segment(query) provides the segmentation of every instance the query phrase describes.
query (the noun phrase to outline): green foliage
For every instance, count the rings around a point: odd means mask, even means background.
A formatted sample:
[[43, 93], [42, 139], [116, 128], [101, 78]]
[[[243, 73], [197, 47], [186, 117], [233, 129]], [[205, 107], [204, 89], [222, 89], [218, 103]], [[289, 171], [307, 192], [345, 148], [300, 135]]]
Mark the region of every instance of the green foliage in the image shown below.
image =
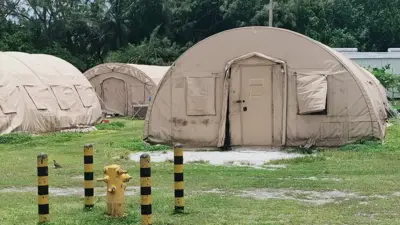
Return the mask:
[[341, 151], [353, 151], [358, 152], [356, 151], [363, 152], [372, 152], [379, 151], [383, 150], [385, 146], [378, 140], [374, 138], [364, 138], [351, 144], [345, 145], [341, 147], [340, 148]]
[[32, 140], [32, 136], [28, 134], [20, 133], [12, 133], [10, 134], [0, 135], [0, 144], [19, 144], [28, 142]]
[[[31, 53], [46, 53], [60, 57], [73, 64], [82, 71], [105, 61], [154, 64], [171, 64], [182, 52], [195, 43], [216, 33], [237, 27], [268, 24], [269, 0], [138, 0], [134, 1], [122, 0], [77, 1], [73, 0], [57, 1], [36, 1], [4, 0], [0, 3], [0, 51], [21, 51]], [[275, 0], [273, 18], [274, 26], [299, 32], [333, 47], [356, 47], [364, 51], [386, 51], [389, 47], [400, 45], [400, 31], [400, 13], [399, 8], [400, 0], [363, 1], [359, 0], [301, 0]]]
[[386, 89], [396, 88], [396, 89], [400, 90], [400, 77], [391, 73], [387, 72], [388, 69], [390, 69], [390, 65], [387, 65], [381, 68], [374, 68], [372, 69], [372, 73], [380, 82]]
[[113, 52], [108, 55], [106, 59], [107, 62], [134, 63], [138, 64], [163, 65], [169, 65], [186, 49], [179, 47], [176, 43], [172, 43], [167, 37], [162, 38], [158, 36], [159, 27], [157, 27], [150, 36], [149, 38], [145, 38], [140, 44], [136, 45], [130, 44], [126, 47], [118, 51]]
[[125, 127], [125, 123], [118, 121], [114, 122], [106, 123], [101, 123], [95, 126], [99, 130], [119, 130]]

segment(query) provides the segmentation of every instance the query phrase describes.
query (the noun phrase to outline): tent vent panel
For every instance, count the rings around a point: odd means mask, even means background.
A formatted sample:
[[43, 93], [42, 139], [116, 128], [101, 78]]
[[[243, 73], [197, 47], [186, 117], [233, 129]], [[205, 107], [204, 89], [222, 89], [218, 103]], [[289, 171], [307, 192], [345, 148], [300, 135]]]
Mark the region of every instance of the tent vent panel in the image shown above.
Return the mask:
[[299, 108], [299, 114], [308, 114], [326, 111], [327, 95], [327, 90], [328, 88], [326, 76], [315, 74], [317, 75], [302, 75], [298, 74], [296, 79], [298, 108]]
[[140, 104], [144, 104], [145, 102], [145, 84], [136, 84], [134, 85], [130, 85], [131, 95], [131, 104], [135, 105]]
[[1, 109], [4, 114], [8, 114], [17, 113], [17, 110], [20, 99], [20, 91], [19, 87], [15, 86], [12, 87], [0, 86], [0, 105]]
[[53, 86], [51, 87], [53, 91], [59, 105], [60, 109], [65, 110], [71, 109], [72, 107], [73, 106], [77, 104], [77, 100], [78, 98], [77, 94], [72, 87], [64, 86]]
[[343, 138], [343, 130], [344, 124], [339, 122], [324, 122], [326, 123], [321, 123], [320, 129], [321, 139], [338, 139]]
[[349, 125], [349, 138], [359, 138], [371, 135], [373, 135], [372, 122], [368, 121], [362, 122], [364, 121], [358, 121], [356, 122], [350, 122]]
[[95, 102], [95, 93], [92, 87], [83, 86], [79, 85], [75, 85], [75, 88], [79, 96], [84, 107], [89, 108], [91, 107], [93, 102]]
[[48, 87], [32, 86], [25, 86], [25, 90], [26, 90], [29, 96], [38, 110], [48, 110], [48, 106], [47, 106], [46, 102], [53, 101], [54, 101], [53, 95]]
[[215, 77], [195, 77], [191, 78], [186, 78], [186, 89], [187, 87], [186, 94], [187, 92], [186, 107], [187, 115], [190, 116], [216, 115], [215, 96]]

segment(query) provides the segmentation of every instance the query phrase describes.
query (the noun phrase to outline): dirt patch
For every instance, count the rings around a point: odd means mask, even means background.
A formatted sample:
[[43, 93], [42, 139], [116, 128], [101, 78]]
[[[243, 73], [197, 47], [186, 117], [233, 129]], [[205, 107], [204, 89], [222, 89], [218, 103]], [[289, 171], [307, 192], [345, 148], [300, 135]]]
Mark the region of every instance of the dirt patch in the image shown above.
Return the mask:
[[356, 193], [352, 193], [335, 190], [336, 191], [326, 191], [324, 192], [312, 191], [296, 190], [286, 189], [258, 189], [254, 190], [249, 190], [243, 191], [237, 196], [245, 197], [249, 197], [254, 198], [260, 200], [270, 199], [293, 200], [313, 204], [317, 205], [321, 205], [331, 203], [339, 203], [343, 201], [347, 201], [351, 199], [356, 199], [365, 200], [371, 197]]
[[292, 178], [288, 177], [290, 178], [277, 178], [280, 180], [291, 180], [289, 179], [296, 180], [303, 180], [320, 181], [333, 181], [338, 182], [342, 181], [342, 179], [336, 178], [323, 177], [323, 178], [311, 177], [295, 178], [297, 177], [293, 178]]
[[77, 179], [82, 180], [84, 179], [84, 176], [83, 175], [79, 175], [79, 176], [70, 177], [73, 179]]
[[220, 189], [212, 189], [210, 190], [194, 191], [192, 192], [195, 193], [206, 193], [221, 194], [225, 194], [226, 192]]
[[314, 191], [306, 190], [286, 189], [282, 189], [262, 188], [264, 189], [241, 190], [235, 191], [231, 191], [220, 189], [202, 190], [198, 191], [193, 191], [190, 193], [197, 194], [216, 194], [228, 196], [231, 195], [247, 198], [252, 198], [258, 200], [267, 200], [271, 199], [280, 200], [290, 200], [304, 203], [314, 205], [334, 204], [338, 204], [355, 199], [360, 201], [359, 204], [362, 205], [369, 205], [369, 200], [378, 199], [386, 199], [392, 197], [400, 196], [400, 193], [396, 192], [392, 194], [386, 195], [374, 194], [376, 195], [363, 195], [359, 193], [348, 192], [336, 190], [328, 191]]
[[[239, 166], [253, 167], [259, 169], [275, 170], [277, 169], [287, 167], [284, 165], [263, 165], [272, 160], [286, 159], [291, 158], [300, 157], [305, 156], [300, 154], [288, 153], [277, 151], [268, 151], [246, 150], [234, 151], [190, 151], [186, 151], [184, 154], [184, 163], [195, 162], [207, 162], [212, 165]], [[151, 157], [152, 162], [169, 162], [173, 161], [173, 151], [168, 151], [167, 153], [153, 152], [149, 153]], [[144, 152], [138, 152], [130, 155], [131, 160], [137, 161]]]

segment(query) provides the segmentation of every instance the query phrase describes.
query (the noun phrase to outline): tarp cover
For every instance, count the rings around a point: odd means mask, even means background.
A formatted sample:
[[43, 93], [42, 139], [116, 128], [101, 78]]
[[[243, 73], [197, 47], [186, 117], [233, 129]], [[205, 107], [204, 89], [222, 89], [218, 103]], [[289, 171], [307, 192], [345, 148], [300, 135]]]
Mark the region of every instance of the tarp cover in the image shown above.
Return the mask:
[[299, 109], [299, 113], [301, 114], [317, 112], [324, 111], [326, 108], [327, 88], [328, 88], [326, 76], [322, 75], [305, 75], [297, 74], [297, 97]]
[[0, 134], [6, 134], [14, 131], [31, 132], [45, 132], [54, 131], [79, 125], [91, 125], [96, 123], [102, 118], [102, 114], [100, 104], [91, 85], [79, 70], [67, 62], [59, 58], [53, 56], [41, 54], [29, 54], [17, 52], [0, 52]]

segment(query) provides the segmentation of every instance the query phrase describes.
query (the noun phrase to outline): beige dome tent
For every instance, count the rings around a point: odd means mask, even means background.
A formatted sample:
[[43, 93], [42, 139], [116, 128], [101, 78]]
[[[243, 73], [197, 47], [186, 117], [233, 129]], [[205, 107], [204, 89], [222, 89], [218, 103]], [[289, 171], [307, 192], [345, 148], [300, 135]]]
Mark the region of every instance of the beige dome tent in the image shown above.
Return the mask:
[[110, 113], [116, 113], [122, 115], [136, 116], [140, 112], [144, 117], [148, 104], [157, 85], [169, 68], [168, 66], [156, 66], [132, 64], [110, 63], [106, 63], [94, 67], [83, 73], [95, 88], [97, 93], [101, 100], [103, 110]]
[[43, 132], [54, 131], [77, 126], [93, 124], [99, 121], [102, 117], [100, 104], [91, 85], [81, 72], [69, 63], [59, 58], [53, 56], [40, 54], [31, 54], [16, 52], [0, 52], [0, 134], [5, 134], [13, 131], [32, 132]]
[[320, 43], [300, 34], [284, 29], [264, 27], [244, 27], [219, 33], [200, 42], [185, 52], [171, 67], [158, 86], [154, 99], [149, 105], [144, 130], [144, 140], [151, 143], [160, 143], [171, 144], [179, 141], [189, 147], [258, 146], [298, 146], [306, 144], [314, 144], [318, 146], [337, 146], [357, 140], [364, 137], [373, 137], [381, 139], [385, 136], [387, 115], [385, 109], [387, 102], [379, 82], [369, 73], [338, 52]]

